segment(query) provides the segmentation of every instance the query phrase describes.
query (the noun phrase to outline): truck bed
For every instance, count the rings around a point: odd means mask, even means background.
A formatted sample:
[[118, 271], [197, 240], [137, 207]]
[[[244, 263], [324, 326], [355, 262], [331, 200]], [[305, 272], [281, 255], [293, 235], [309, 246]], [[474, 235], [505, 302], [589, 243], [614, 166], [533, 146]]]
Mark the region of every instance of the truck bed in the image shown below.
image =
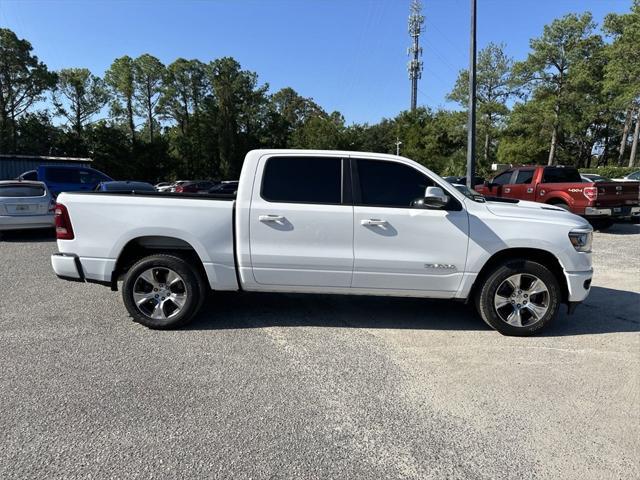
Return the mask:
[[148, 248], [181, 248], [180, 241], [194, 249], [202, 262], [212, 285], [219, 289], [237, 289], [234, 258], [233, 221], [235, 203], [233, 194], [193, 194], [149, 192], [120, 193], [116, 192], [60, 193], [57, 200], [67, 208], [74, 233], [75, 239], [58, 243], [61, 254], [73, 254], [80, 261], [85, 279], [101, 282], [110, 282], [120, 254], [132, 242], [136, 242]]

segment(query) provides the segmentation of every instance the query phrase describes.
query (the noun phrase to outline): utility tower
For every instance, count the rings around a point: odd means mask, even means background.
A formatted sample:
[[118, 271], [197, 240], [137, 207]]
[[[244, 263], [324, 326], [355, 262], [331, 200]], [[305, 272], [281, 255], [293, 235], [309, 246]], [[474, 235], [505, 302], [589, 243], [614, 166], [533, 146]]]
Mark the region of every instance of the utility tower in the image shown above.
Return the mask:
[[420, 0], [412, 0], [408, 24], [408, 30], [413, 42], [412, 46], [408, 48], [408, 54], [411, 59], [408, 63], [408, 71], [411, 82], [411, 111], [415, 111], [417, 104], [417, 89], [418, 81], [421, 77], [423, 66], [423, 62], [419, 59], [422, 54], [422, 49], [419, 45], [419, 37], [421, 33], [424, 22], [424, 17], [421, 13], [422, 7]]

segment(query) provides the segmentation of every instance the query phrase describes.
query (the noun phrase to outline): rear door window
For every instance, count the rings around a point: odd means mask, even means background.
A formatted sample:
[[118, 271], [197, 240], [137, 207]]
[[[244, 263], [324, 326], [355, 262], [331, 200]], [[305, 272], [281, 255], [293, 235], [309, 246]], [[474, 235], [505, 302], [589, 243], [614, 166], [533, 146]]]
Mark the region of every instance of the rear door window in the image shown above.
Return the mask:
[[291, 203], [341, 204], [342, 198], [342, 162], [341, 158], [301, 157], [275, 157], [267, 160], [264, 170], [261, 197], [270, 202]]
[[45, 195], [44, 187], [37, 185], [4, 185], [0, 187], [0, 197], [32, 197], [41, 196]]
[[573, 168], [553, 167], [548, 167], [544, 169], [543, 183], [580, 183], [583, 182], [577, 169]]
[[518, 172], [514, 183], [517, 184], [529, 184], [532, 182], [535, 170], [531, 169], [526, 169], [528, 170], [519, 170]]

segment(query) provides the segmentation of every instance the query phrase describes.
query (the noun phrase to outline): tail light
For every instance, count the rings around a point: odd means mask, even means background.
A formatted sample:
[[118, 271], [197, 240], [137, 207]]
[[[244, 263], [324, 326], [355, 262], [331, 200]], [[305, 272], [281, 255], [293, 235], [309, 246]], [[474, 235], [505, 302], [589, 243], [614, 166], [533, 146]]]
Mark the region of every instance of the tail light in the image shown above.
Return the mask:
[[178, 185], [177, 187], [176, 185], [175, 192], [180, 193], [182, 193], [184, 191], [184, 187], [180, 185]]
[[591, 186], [589, 187], [584, 187], [583, 189], [583, 193], [584, 195], [588, 200], [593, 201], [597, 200], [598, 195], [598, 191], [596, 186]]
[[55, 205], [54, 213], [56, 232], [56, 238], [60, 240], [74, 240], [74, 234], [67, 208], [59, 203]]

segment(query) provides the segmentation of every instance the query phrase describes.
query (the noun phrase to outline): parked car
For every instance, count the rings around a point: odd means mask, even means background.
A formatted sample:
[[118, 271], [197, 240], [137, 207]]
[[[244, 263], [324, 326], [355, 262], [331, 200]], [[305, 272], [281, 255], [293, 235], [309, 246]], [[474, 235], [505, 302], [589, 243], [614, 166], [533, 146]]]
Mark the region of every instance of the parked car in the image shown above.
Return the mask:
[[157, 183], [154, 187], [157, 191], [168, 191], [171, 187], [174, 184], [171, 182], [159, 182], [161, 183]]
[[155, 192], [156, 188], [151, 184], [146, 182], [132, 181], [110, 181], [106, 182], [102, 182], [96, 187], [95, 191], [112, 192], [117, 192], [148, 191]]
[[208, 192], [209, 193], [235, 194], [238, 188], [239, 182], [237, 181], [224, 181], [209, 189]]
[[171, 195], [149, 194], [100, 198], [101, 192], [88, 195], [61, 193], [56, 212], [58, 252], [51, 257], [53, 269], [60, 278], [102, 283], [116, 290], [121, 279], [124, 304], [135, 321], [152, 328], [172, 328], [186, 323], [198, 312], [209, 290], [227, 290], [384, 295], [465, 300], [476, 304], [480, 315], [490, 326], [507, 335], [530, 335], [540, 330], [555, 317], [560, 304], [567, 303], [570, 311], [588, 296], [593, 272], [591, 258], [592, 227], [585, 220], [562, 209], [537, 203], [469, 198], [422, 165], [402, 157], [371, 153], [297, 150], [256, 150], [246, 154], [236, 196], [194, 198]]
[[586, 183], [592, 183], [611, 182], [612, 180], [610, 179], [597, 174], [593, 174], [584, 173], [580, 174], [582, 181]]
[[37, 181], [23, 181], [11, 180], [9, 181], [0, 181], [0, 231], [8, 230], [50, 228], [54, 227], [54, 207], [55, 203], [45, 184]]
[[171, 192], [176, 192], [176, 189], [183, 184], [190, 182], [186, 180], [178, 180], [172, 184], [169, 190]]
[[71, 165], [43, 165], [36, 170], [32, 170], [21, 174], [18, 178], [24, 180], [37, 180], [45, 183], [51, 194], [55, 198], [60, 192], [89, 191], [93, 191], [100, 182], [110, 181], [114, 180], [100, 171], [87, 167], [83, 167]]
[[217, 183], [213, 181], [203, 180], [196, 181], [184, 182], [176, 187], [175, 192], [180, 193], [205, 193]]
[[[466, 176], [446, 176], [448, 177], [443, 177], [446, 181], [452, 184], [459, 184], [466, 185]], [[479, 176], [475, 176], [475, 179], [474, 186], [483, 184], [486, 180], [484, 178]]]
[[632, 182], [640, 181], [640, 171], [636, 171], [636, 172], [631, 173], [621, 178], [615, 179], [612, 180], [617, 181], [627, 182], [634, 181]]
[[520, 166], [504, 171], [482, 186], [476, 186], [477, 191], [486, 196], [532, 201], [557, 206], [588, 219], [594, 227], [601, 229], [609, 227], [617, 220], [640, 215], [639, 189], [640, 183], [600, 182], [585, 183], [576, 168], [561, 166]]

